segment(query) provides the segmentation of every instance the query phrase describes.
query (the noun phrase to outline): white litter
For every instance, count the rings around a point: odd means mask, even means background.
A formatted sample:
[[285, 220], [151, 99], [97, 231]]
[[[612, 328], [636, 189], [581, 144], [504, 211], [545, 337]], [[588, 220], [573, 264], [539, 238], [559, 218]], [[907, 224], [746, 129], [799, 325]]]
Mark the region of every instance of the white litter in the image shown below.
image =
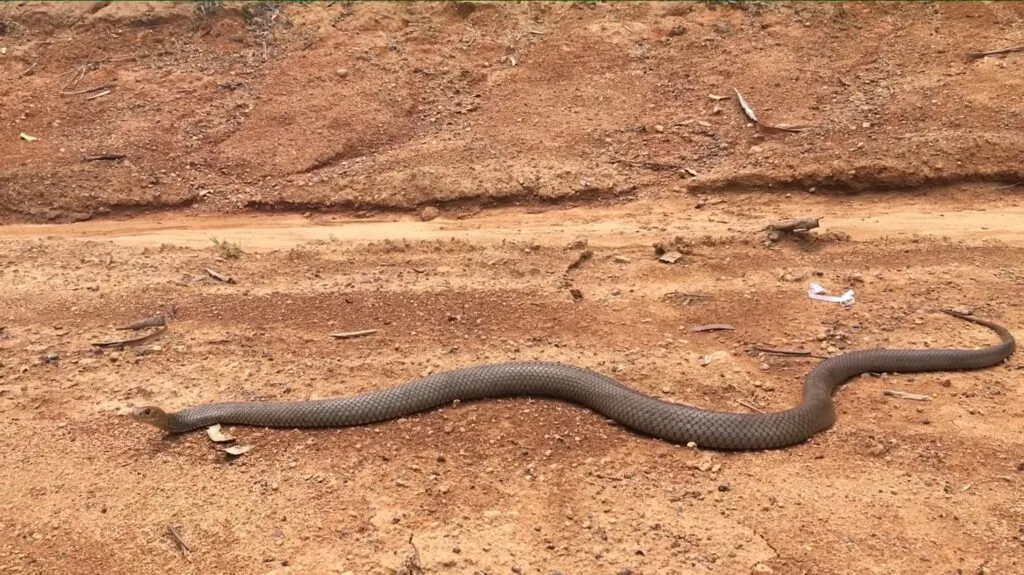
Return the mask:
[[819, 284], [813, 283], [808, 287], [808, 294], [811, 299], [828, 302], [839, 303], [844, 306], [850, 306], [855, 302], [854, 295], [854, 290], [850, 289], [845, 292], [840, 296], [828, 295], [828, 291]]

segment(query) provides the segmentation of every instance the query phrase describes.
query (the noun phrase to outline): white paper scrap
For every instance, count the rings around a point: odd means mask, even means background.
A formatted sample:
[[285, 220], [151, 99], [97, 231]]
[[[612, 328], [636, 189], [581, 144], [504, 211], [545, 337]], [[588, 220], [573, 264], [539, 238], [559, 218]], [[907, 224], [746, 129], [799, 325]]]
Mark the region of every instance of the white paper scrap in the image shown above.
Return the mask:
[[845, 292], [840, 296], [828, 295], [828, 291], [819, 284], [813, 283], [808, 287], [808, 294], [811, 299], [828, 302], [839, 303], [844, 306], [850, 306], [855, 302], [854, 295], [854, 290], [850, 289]]

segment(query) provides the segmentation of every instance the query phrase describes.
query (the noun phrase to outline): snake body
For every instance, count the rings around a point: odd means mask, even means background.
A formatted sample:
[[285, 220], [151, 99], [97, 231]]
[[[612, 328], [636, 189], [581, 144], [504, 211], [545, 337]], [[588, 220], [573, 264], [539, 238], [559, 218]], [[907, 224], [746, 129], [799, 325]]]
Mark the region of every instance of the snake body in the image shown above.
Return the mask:
[[852, 351], [820, 362], [804, 380], [802, 402], [787, 410], [767, 413], [736, 413], [707, 410], [657, 399], [643, 394], [595, 371], [560, 363], [540, 362], [509, 362], [460, 368], [430, 375], [396, 386], [343, 398], [287, 402], [236, 402], [203, 404], [170, 414], [154, 406], [134, 409], [135, 418], [175, 434], [220, 423], [270, 427], [298, 428], [355, 426], [390, 420], [450, 404], [455, 401], [514, 396], [548, 397], [581, 404], [637, 432], [676, 443], [694, 443], [703, 448], [727, 450], [750, 450], [778, 448], [800, 443], [833, 425], [836, 418], [832, 400], [832, 391], [852, 377], [869, 372], [887, 373], [981, 369], [1001, 362], [1015, 352], [1015, 341], [1008, 329], [989, 321], [947, 310], [950, 315], [993, 329], [1000, 337], [1001, 343], [981, 349], [873, 349]]

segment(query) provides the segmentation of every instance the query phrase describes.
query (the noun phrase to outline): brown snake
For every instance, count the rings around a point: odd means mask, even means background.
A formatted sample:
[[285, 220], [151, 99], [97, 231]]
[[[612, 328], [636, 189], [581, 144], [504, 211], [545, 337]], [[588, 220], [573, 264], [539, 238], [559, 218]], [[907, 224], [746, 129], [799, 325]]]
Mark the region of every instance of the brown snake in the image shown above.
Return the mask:
[[869, 372], [909, 372], [971, 370], [997, 365], [1015, 352], [1015, 339], [1007, 329], [995, 323], [944, 309], [950, 315], [990, 328], [1000, 336], [1001, 343], [981, 349], [873, 349], [852, 351], [820, 362], [804, 381], [802, 402], [787, 410], [768, 413], [735, 413], [714, 411], [668, 402], [644, 395], [600, 373], [574, 366], [543, 362], [511, 362], [467, 367], [438, 373], [396, 386], [343, 398], [287, 402], [239, 402], [202, 404], [172, 414], [152, 406], [133, 409], [133, 418], [172, 433], [181, 433], [219, 423], [288, 428], [353, 426], [385, 421], [446, 405], [456, 401], [512, 396], [542, 396], [579, 403], [635, 431], [676, 443], [693, 442], [704, 449], [743, 450], [778, 448], [802, 442], [833, 425], [836, 419], [831, 395], [836, 388], [854, 376]]

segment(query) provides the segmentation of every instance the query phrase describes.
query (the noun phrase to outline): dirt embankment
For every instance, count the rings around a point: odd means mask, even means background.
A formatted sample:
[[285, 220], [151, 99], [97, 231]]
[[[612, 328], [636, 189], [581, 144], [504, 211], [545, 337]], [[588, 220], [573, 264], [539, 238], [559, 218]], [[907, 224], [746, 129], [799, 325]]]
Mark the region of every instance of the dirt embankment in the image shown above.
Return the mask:
[[[7, 222], [79, 219], [100, 215], [177, 208], [216, 212], [257, 209], [374, 211], [450, 203], [461, 208], [514, 202], [581, 201], [735, 187], [866, 189], [984, 181], [1015, 182], [1021, 179], [1024, 78], [1014, 72], [1013, 54], [972, 60], [967, 53], [1004, 46], [1020, 24], [1023, 7], [1010, 3], [767, 5], [530, 3], [522, 5], [431, 3], [416, 4], [98, 3], [6, 3], [0, 10], [4, 26], [0, 97], [5, 135], [0, 140], [0, 216]], [[732, 96], [738, 88], [765, 122], [806, 125], [800, 134], [761, 135], [745, 120]], [[103, 154], [124, 155], [122, 160], [84, 160]]]

